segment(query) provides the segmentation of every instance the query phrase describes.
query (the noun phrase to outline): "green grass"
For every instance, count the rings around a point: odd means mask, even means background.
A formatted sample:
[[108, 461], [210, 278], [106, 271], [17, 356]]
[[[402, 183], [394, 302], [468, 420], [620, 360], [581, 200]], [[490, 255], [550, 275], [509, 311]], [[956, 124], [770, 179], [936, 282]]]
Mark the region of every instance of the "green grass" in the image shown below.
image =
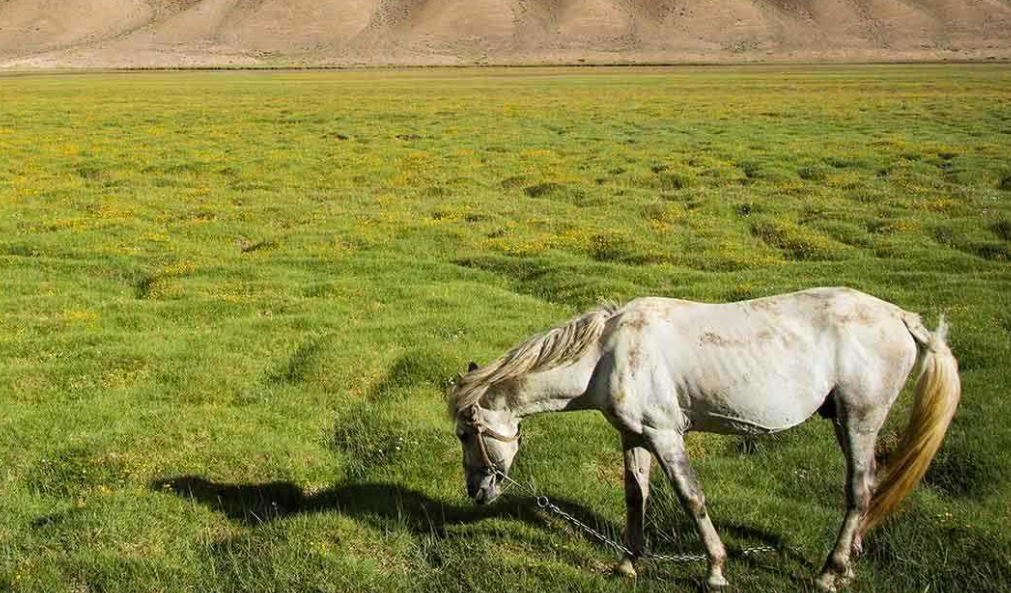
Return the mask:
[[[635, 583], [608, 575], [612, 554], [516, 495], [483, 509], [465, 500], [458, 442], [445, 416], [443, 392], [451, 375], [605, 298], [663, 295], [713, 301], [743, 299], [817, 285], [850, 285], [926, 315], [948, 314], [964, 387], [963, 406], [931, 471], [894, 521], [870, 536], [855, 589], [862, 591], [1002, 590], [1011, 582], [1011, 398], [1011, 268], [1011, 69], [1006, 66], [882, 66], [878, 67], [450, 70], [319, 73], [162, 73], [2, 77], [0, 92], [0, 591], [684, 591], [697, 586], [703, 566], [647, 563]], [[822, 562], [842, 520], [843, 464], [828, 423], [814, 420], [794, 431], [756, 441], [695, 434], [688, 441], [717, 528], [732, 549], [771, 543], [782, 552], [730, 560], [728, 576], [738, 591], [803, 591]], [[618, 437], [598, 415], [588, 413], [531, 418], [515, 472], [583, 520], [615, 535], [624, 524]], [[700, 551], [698, 540], [667, 485], [655, 478], [648, 537], [659, 552]], [[893, 444], [908, 405], [908, 392], [892, 414], [882, 442]]]

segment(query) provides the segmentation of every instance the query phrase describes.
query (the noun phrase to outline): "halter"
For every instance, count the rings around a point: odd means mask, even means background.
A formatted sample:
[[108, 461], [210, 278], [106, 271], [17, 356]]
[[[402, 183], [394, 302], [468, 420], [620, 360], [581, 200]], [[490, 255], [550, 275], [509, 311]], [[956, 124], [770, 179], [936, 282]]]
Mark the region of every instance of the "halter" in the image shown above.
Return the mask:
[[502, 442], [516, 442], [519, 438], [519, 431], [513, 436], [509, 437], [501, 434], [487, 427], [484, 423], [480, 413], [481, 409], [479, 405], [475, 404], [469, 409], [471, 423], [477, 435], [477, 440], [482, 457], [487, 469], [492, 473], [496, 473], [497, 464], [492, 463], [485, 444], [484, 437], [486, 436]]

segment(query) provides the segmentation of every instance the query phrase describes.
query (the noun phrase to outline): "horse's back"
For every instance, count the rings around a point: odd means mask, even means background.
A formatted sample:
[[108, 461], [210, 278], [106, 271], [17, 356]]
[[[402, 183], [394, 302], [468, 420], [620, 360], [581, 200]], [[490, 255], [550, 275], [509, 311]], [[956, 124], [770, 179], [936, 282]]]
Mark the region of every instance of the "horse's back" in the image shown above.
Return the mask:
[[842, 382], [862, 381], [861, 375], [886, 373], [889, 358], [908, 357], [910, 345], [915, 357], [915, 348], [903, 322], [904, 310], [879, 299], [847, 288], [818, 288], [736, 303], [712, 304], [653, 297], [633, 300], [616, 315], [605, 349], [611, 349], [614, 379], [642, 390], [642, 401], [624, 404], [640, 407], [642, 415], [658, 409], [669, 416], [673, 403], [684, 414], [683, 425], [694, 430], [730, 433], [771, 433], [799, 424], [815, 413], [832, 390]]

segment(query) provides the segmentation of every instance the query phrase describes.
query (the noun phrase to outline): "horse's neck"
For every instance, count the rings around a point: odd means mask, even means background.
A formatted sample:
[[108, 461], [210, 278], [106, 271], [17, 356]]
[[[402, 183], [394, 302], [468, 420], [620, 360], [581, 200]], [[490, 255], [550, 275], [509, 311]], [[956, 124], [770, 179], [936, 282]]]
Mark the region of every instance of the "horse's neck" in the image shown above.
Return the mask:
[[521, 418], [540, 413], [584, 409], [589, 407], [586, 389], [600, 356], [600, 348], [592, 347], [581, 358], [561, 366], [541, 372], [528, 374], [517, 381], [517, 388], [510, 398], [510, 409]]

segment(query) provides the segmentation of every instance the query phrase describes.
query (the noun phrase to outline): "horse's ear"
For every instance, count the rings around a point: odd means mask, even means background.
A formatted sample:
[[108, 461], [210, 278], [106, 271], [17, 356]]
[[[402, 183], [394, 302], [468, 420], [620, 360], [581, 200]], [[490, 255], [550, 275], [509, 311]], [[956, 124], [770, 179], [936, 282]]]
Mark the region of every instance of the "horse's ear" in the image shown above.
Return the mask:
[[461, 373], [457, 373], [454, 379], [454, 383], [458, 385], [462, 380], [463, 377]]
[[470, 361], [468, 368], [468, 372], [472, 372], [478, 369], [479, 365], [475, 362], [474, 361]]

